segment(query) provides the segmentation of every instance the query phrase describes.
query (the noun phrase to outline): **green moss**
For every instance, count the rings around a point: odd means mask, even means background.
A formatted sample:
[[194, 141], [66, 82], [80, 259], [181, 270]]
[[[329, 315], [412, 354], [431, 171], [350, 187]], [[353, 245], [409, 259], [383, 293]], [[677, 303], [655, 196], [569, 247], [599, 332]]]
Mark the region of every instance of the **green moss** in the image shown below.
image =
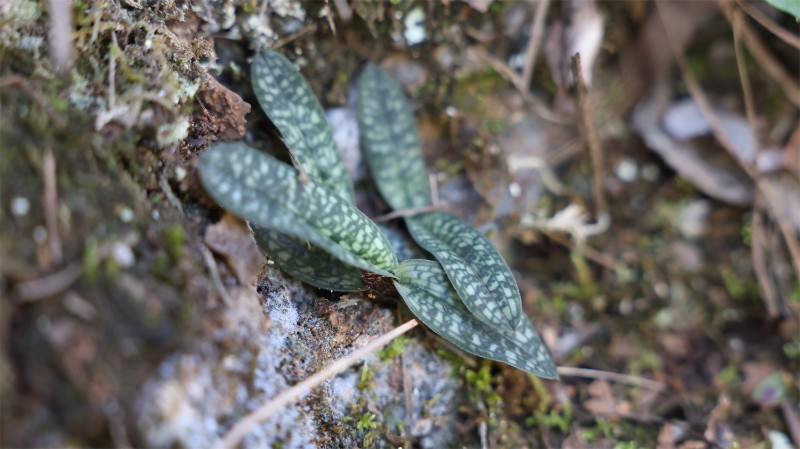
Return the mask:
[[97, 274], [100, 264], [98, 253], [98, 247], [96, 239], [92, 237], [90, 237], [86, 240], [84, 252], [83, 263], [84, 267], [83, 274], [88, 281], [94, 280]]
[[492, 385], [491, 368], [491, 362], [483, 359], [482, 366], [476, 371], [467, 369], [465, 373], [465, 379], [470, 391], [470, 400], [474, 402], [482, 399], [486, 400], [487, 404], [492, 405], [499, 403], [501, 398], [494, 390]]
[[405, 351], [405, 347], [406, 343], [410, 340], [410, 338], [401, 336], [393, 340], [379, 353], [379, 357], [381, 361], [387, 361], [391, 360], [400, 355]]
[[733, 298], [741, 300], [751, 298], [760, 298], [759, 289], [756, 281], [747, 277], [741, 275], [735, 272], [730, 267], [723, 267], [721, 270], [721, 274], [724, 285]]
[[370, 366], [365, 363], [362, 367], [360, 378], [358, 383], [357, 388], [362, 391], [371, 389], [373, 385], [374, 377], [375, 373]]
[[602, 418], [597, 418], [595, 426], [583, 430], [583, 435], [586, 440], [590, 443], [599, 437], [610, 439], [614, 437], [614, 425], [607, 420]]
[[614, 449], [645, 449], [636, 442], [634, 441], [628, 441], [624, 442], [620, 442], [616, 444], [613, 448]]
[[573, 420], [573, 408], [571, 402], [567, 400], [562, 401], [562, 406], [561, 410], [553, 408], [548, 413], [530, 417], [526, 419], [526, 424], [532, 426], [540, 424], [546, 427], [553, 429], [558, 430], [562, 433], [566, 434], [569, 430]]
[[162, 232], [166, 247], [169, 254], [173, 261], [179, 260], [181, 256], [183, 246], [186, 238], [184, 228], [178, 224], [173, 224], [165, 227]]
[[366, 412], [358, 419], [357, 426], [358, 431], [364, 432], [376, 429], [378, 427], [378, 423], [374, 414], [370, 412]]

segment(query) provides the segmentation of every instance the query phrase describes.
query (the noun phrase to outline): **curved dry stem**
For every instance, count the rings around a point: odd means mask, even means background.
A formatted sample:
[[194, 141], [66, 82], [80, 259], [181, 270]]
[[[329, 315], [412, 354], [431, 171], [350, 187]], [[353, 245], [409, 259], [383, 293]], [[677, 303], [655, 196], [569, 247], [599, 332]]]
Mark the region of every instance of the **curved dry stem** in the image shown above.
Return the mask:
[[611, 372], [592, 369], [559, 366], [557, 369], [559, 376], [572, 377], [578, 377], [592, 379], [609, 381], [627, 385], [635, 386], [660, 392], [664, 391], [669, 387], [665, 383], [641, 377]]

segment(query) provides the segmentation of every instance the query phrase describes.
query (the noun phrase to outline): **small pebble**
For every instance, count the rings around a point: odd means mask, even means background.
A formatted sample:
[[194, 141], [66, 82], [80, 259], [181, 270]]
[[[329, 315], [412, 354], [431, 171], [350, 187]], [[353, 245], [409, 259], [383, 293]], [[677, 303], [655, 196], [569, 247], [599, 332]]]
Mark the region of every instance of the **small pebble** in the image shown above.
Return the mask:
[[620, 161], [616, 168], [615, 173], [618, 178], [624, 182], [628, 183], [632, 183], [637, 179], [638, 173], [638, 166], [636, 161], [633, 158], [627, 157]]
[[41, 244], [45, 242], [47, 238], [47, 233], [46, 229], [42, 226], [38, 226], [34, 228], [33, 232], [33, 236], [34, 240], [37, 244]]
[[128, 207], [123, 207], [121, 208], [120, 208], [118, 213], [119, 217], [123, 222], [128, 223], [134, 220], [134, 214], [133, 210]]
[[30, 203], [28, 199], [24, 197], [17, 197], [12, 200], [11, 204], [11, 208], [12, 214], [19, 217], [27, 215], [30, 209]]
[[405, 31], [404, 32], [404, 36], [408, 45], [416, 45], [426, 40], [426, 32], [424, 24], [425, 14], [424, 10], [420, 7], [416, 7], [407, 14], [404, 20]]
[[175, 172], [175, 176], [176, 180], [181, 181], [186, 177], [187, 173], [186, 169], [183, 169], [185, 168], [178, 166], [180, 167], [176, 167]]
[[642, 171], [642, 175], [643, 179], [649, 182], [653, 182], [657, 180], [660, 174], [660, 170], [657, 164], [652, 163], [648, 163], [643, 166]]
[[120, 267], [125, 268], [132, 266], [135, 262], [135, 257], [130, 247], [124, 243], [118, 242], [113, 244], [112, 249], [112, 255], [114, 259]]

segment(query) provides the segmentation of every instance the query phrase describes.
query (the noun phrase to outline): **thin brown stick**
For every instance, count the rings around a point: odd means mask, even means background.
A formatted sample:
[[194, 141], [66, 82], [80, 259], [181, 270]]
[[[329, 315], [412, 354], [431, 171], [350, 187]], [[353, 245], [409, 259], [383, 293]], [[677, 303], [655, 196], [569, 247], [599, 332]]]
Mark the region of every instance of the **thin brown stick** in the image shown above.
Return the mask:
[[413, 319], [373, 340], [365, 346], [342, 358], [337, 360], [326, 368], [278, 395], [271, 400], [237, 422], [230, 430], [213, 448], [218, 449], [233, 449], [259, 424], [271, 416], [279, 412], [286, 406], [295, 402], [325, 381], [348, 369], [368, 355], [378, 350], [396, 338], [412, 329], [418, 325], [417, 320]]
[[333, 17], [333, 12], [331, 7], [330, 6], [329, 0], [325, 0], [325, 11], [327, 18], [328, 23], [331, 30], [334, 35], [338, 34], [337, 33], [337, 32]]
[[435, 173], [429, 173], [428, 178], [431, 194], [432, 204], [436, 206], [440, 201], [438, 191], [438, 182]]
[[230, 307], [232, 305], [232, 301], [228, 293], [223, 284], [215, 261], [213, 255], [210, 250], [205, 244], [201, 244], [200, 247], [203, 257], [212, 280], [212, 283], [226, 305]]
[[763, 295], [768, 315], [772, 318], [777, 318], [780, 314], [777, 297], [772, 280], [766, 265], [765, 248], [766, 235], [762, 218], [758, 207], [759, 201], [758, 195], [756, 196], [753, 213], [751, 239], [752, 237], [751, 249], [753, 266], [760, 289]]
[[523, 97], [527, 99], [529, 97], [527, 88], [524, 83], [522, 78], [515, 70], [511, 68], [502, 60], [490, 54], [482, 48], [472, 47], [471, 49], [475, 54], [486, 62], [499, 74], [508, 81], [512, 83], [516, 89], [520, 92]]
[[[683, 79], [692, 97], [695, 101], [709, 124], [715, 137], [724, 148], [729, 152], [754, 182], [758, 191], [763, 195], [766, 207], [770, 214], [777, 223], [790, 254], [797, 278], [800, 278], [800, 244], [791, 226], [779, 212], [778, 207], [767, 194], [760, 177], [756, 175], [756, 169], [742, 160], [733, 149], [734, 147], [718, 120], [708, 99], [697, 80], [689, 69], [688, 64], [684, 55], [677, 46], [662, 16], [662, 23], [666, 33], [667, 41], [681, 71]], [[747, 31], [746, 22], [741, 22], [741, 28], [745, 42], [747, 43]], [[661, 14], [661, 0], [657, 0], [655, 9]], [[731, 20], [725, 8], [722, 9], [730, 21]], [[798, 90], [797, 101], [800, 102], [800, 90]]]
[[800, 447], [800, 419], [793, 405], [789, 399], [783, 399], [780, 404], [783, 416], [792, 439], [794, 443], [795, 447]]
[[404, 350], [401, 354], [400, 361], [402, 366], [403, 388], [406, 414], [404, 434], [409, 437], [414, 427], [413, 402], [413, 385], [410, 373], [407, 367], [406, 360], [406, 353]]
[[47, 3], [49, 11], [50, 21], [48, 37], [49, 54], [51, 59], [56, 67], [60, 72], [65, 73], [73, 66], [74, 58], [73, 27], [71, 6], [72, 2], [69, 0], [49, 0]]
[[592, 105], [590, 103], [581, 65], [580, 54], [576, 54], [572, 58], [572, 66], [573, 72], [576, 82], [576, 88], [584, 136], [587, 142], [589, 151], [590, 158], [593, 168], [593, 187], [596, 205], [596, 215], [600, 216], [604, 214], [608, 214], [608, 208], [603, 190], [604, 168], [603, 152], [598, 134], [594, 125], [595, 124]]
[[775, 35], [788, 44], [800, 50], [800, 39], [796, 35], [780, 26], [767, 16], [757, 9], [752, 7], [742, 0], [735, 0], [739, 7], [755, 20]]
[[615, 271], [621, 266], [620, 262], [616, 261], [614, 257], [594, 249], [584, 244], [582, 245], [576, 245], [573, 241], [566, 237], [555, 232], [544, 231], [548, 238], [569, 249], [575, 249], [583, 256], [592, 261], [610, 270]]
[[293, 149], [289, 146], [287, 142], [281, 138], [282, 141], [286, 147], [291, 159], [293, 164], [297, 170], [301, 181], [303, 184], [307, 184], [310, 182], [310, 178], [296, 154]]
[[15, 286], [15, 292], [16, 300], [20, 303], [32, 302], [55, 295], [66, 289], [75, 282], [83, 271], [83, 262], [73, 262], [65, 268], [53, 274], [40, 278], [20, 283]]
[[556, 368], [559, 376], [574, 377], [578, 377], [590, 379], [610, 381], [622, 384], [634, 386], [659, 392], [665, 391], [668, 387], [665, 383], [637, 376], [622, 374], [599, 370], [575, 367], [568, 367], [560, 366]]
[[[781, 86], [787, 98], [796, 106], [800, 107], [800, 86], [793, 75], [787, 73], [780, 61], [775, 57], [763, 43], [758, 35], [748, 22], [742, 20], [741, 27], [742, 39], [761, 69]], [[717, 4], [719, 4], [725, 18], [730, 22], [732, 20], [730, 12], [726, 6], [725, 1]], [[656, 3], [658, 9], [659, 0]]]
[[57, 183], [56, 162], [52, 151], [48, 148], [44, 153], [42, 165], [43, 185], [43, 207], [46, 227], [48, 234], [47, 238], [52, 262], [56, 265], [60, 265], [63, 260], [63, 249], [58, 226], [58, 204]]
[[169, 203], [179, 212], [181, 216], [186, 216], [180, 201], [172, 189], [165, 175], [162, 174], [159, 178], [159, 184]]
[[314, 24], [310, 24], [291, 34], [282, 38], [277, 40], [271, 47], [273, 50], [278, 49], [310, 33], [314, 32], [318, 27]]
[[526, 64], [523, 70], [522, 77], [522, 85], [527, 96], [532, 78], [538, 53], [541, 43], [544, 27], [544, 20], [549, 6], [550, 0], [540, 0], [537, 4], [533, 21], [531, 27], [531, 32], [526, 53]]
[[[756, 121], [756, 115], [751, 84], [749, 74], [745, 65], [743, 56], [740, 48], [741, 26], [743, 19], [741, 15], [738, 11], [732, 11], [732, 26], [734, 41], [734, 47], [738, 70], [741, 82], [746, 114], [747, 119], [751, 130], [754, 153], [754, 160], [757, 161], [761, 148], [758, 129]], [[757, 169], [755, 175], [758, 176]]]
[[[773, 318], [780, 316], [777, 296], [766, 266], [766, 261], [764, 249], [765, 233], [759, 209], [759, 194], [755, 194], [753, 207], [751, 255], [754, 269], [763, 297], [768, 315]], [[757, 161], [761, 150], [751, 83], [741, 50], [741, 25], [744, 19], [739, 11], [731, 11], [735, 53], [742, 89], [747, 120], [751, 130], [754, 153], [754, 160]], [[754, 176], [760, 177], [760, 172], [754, 169]]]
[[[116, 62], [115, 53], [113, 49], [109, 49], [109, 61], [108, 84], [108, 97], [109, 95], [108, 104], [108, 110], [113, 110], [115, 107], [116, 98], [115, 91], [115, 76]], [[111, 34], [112, 38], [112, 45], [118, 49], [119, 49], [116, 36], [116, 34], [113, 30]]]
[[435, 204], [433, 205], [417, 208], [405, 209], [393, 212], [379, 216], [374, 219], [375, 222], [383, 222], [398, 218], [405, 217], [413, 216], [421, 213], [435, 211], [441, 209], [441, 206]]

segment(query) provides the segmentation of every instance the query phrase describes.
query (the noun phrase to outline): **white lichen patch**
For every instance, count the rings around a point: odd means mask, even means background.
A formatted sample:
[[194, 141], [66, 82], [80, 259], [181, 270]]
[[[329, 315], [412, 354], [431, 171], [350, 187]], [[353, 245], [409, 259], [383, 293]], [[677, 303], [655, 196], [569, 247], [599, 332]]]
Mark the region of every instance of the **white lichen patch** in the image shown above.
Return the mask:
[[[286, 344], [290, 335], [295, 332], [299, 316], [289, 290], [281, 287], [267, 296], [271, 306], [266, 314], [259, 304], [259, 298], [255, 291], [238, 287], [232, 293], [232, 307], [226, 310], [215, 332], [216, 341], [223, 345], [201, 344], [194, 354], [177, 354], [163, 362], [159, 368], [158, 375], [144, 386], [139, 406], [140, 414], [139, 425], [148, 447], [209, 447], [219, 440], [237, 419], [291, 386], [281, 368], [288, 354]], [[317, 433], [313, 416], [301, 403], [289, 407], [257, 428], [243, 443], [244, 448], [280, 447], [297, 449], [314, 447], [311, 440]]]
[[411, 382], [411, 417], [406, 416], [406, 407], [402, 378], [403, 374], [402, 357], [397, 357], [393, 360], [381, 362], [376, 358], [367, 362], [368, 369], [374, 371], [374, 376], [369, 389], [359, 391], [360, 372], [352, 371], [347, 372], [330, 381], [327, 386], [331, 401], [331, 409], [339, 417], [343, 418], [357, 412], [352, 409], [361, 397], [366, 396], [371, 404], [383, 413], [375, 418], [393, 427], [401, 422], [423, 448], [435, 448], [446, 447], [455, 437], [454, 421], [457, 414], [457, 402], [458, 380], [451, 376], [452, 365], [414, 339], [404, 345], [405, 371]]

